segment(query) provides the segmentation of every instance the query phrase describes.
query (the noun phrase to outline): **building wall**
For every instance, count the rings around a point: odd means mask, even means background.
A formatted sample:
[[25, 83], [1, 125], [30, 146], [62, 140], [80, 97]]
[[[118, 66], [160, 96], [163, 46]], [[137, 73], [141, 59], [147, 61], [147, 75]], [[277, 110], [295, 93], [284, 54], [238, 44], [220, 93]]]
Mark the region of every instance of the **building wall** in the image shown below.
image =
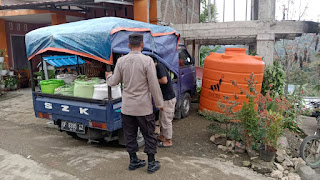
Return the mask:
[[7, 52], [8, 54], [9, 62], [8, 66], [11, 67], [13, 67], [13, 59], [11, 41], [11, 36], [14, 35], [23, 36], [29, 32], [38, 28], [46, 26], [47, 25], [35, 24], [23, 23], [17, 22], [13, 22], [5, 21], [6, 33], [7, 44], [8, 48]]
[[0, 0], [1, 1], [1, 5], [8, 5], [19, 4], [23, 4], [33, 2], [37, 2], [52, 1], [57, 1], [55, 0], [32, 0], [34, 1], [28, 0]]
[[97, 8], [90, 8], [90, 12], [87, 13], [87, 18], [89, 19], [93, 18], [106, 17], [119, 17], [124, 18], [133, 19], [133, 6], [125, 5], [117, 5], [109, 3], [100, 3], [99, 5], [106, 7], [107, 7], [107, 9]]
[[170, 23], [175, 24], [184, 24], [195, 23], [199, 23], [200, 17], [200, 0], [158, 0], [158, 18], [161, 25], [161, 23], [168, 24]]

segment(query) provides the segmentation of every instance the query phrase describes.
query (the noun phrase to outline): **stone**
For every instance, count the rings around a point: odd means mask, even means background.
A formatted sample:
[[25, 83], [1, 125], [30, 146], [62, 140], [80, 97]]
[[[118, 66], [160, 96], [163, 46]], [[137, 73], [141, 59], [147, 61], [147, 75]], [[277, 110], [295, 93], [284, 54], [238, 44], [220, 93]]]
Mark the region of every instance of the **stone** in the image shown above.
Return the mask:
[[288, 141], [286, 137], [280, 137], [278, 140], [278, 148], [282, 149], [286, 149], [290, 146], [289, 145]]
[[256, 151], [252, 149], [247, 147], [246, 150], [249, 157], [257, 157], [259, 155]]
[[283, 166], [286, 167], [294, 167], [294, 166], [293, 162], [289, 159], [290, 158], [285, 156], [285, 159], [282, 163]]
[[288, 180], [301, 180], [300, 176], [298, 174], [294, 173], [289, 173], [288, 178]]
[[214, 136], [216, 137], [214, 138], [218, 138], [222, 137], [226, 138], [228, 136], [225, 134], [215, 134]]
[[273, 170], [273, 162], [266, 162], [262, 160], [259, 158], [254, 158], [251, 163], [251, 168], [255, 171], [262, 174], [267, 174], [272, 172]]
[[233, 149], [235, 145], [235, 141], [232, 141], [228, 140], [227, 142], [226, 140], [226, 146], [228, 147], [232, 147]]
[[222, 158], [227, 159], [228, 157], [228, 156], [224, 154], [217, 155], [219, 156], [217, 157]]
[[306, 162], [301, 158], [297, 158], [293, 160], [294, 164], [294, 168], [297, 169], [300, 167], [307, 165], [306, 164]]
[[277, 169], [281, 171], [282, 173], [285, 169], [279, 164], [277, 163], [273, 163], [276, 165]]
[[317, 174], [316, 173], [311, 167], [307, 166], [304, 166], [302, 167], [297, 170], [297, 174], [301, 177], [302, 180], [315, 180], [319, 179]]
[[289, 171], [288, 170], [284, 170], [283, 174], [284, 176], [288, 176], [289, 175]]
[[238, 158], [240, 156], [236, 154], [235, 155], [234, 153], [233, 158]]
[[225, 146], [226, 144], [227, 138], [225, 137], [215, 137], [215, 138], [213, 142], [217, 145], [221, 145]]
[[271, 177], [274, 178], [281, 179], [283, 177], [283, 173], [282, 172], [278, 170], [274, 170], [273, 172], [272, 170]]
[[276, 161], [280, 163], [281, 163], [285, 160], [285, 156], [287, 155], [286, 151], [283, 149], [278, 149], [276, 153]]
[[215, 135], [213, 135], [210, 137], [210, 141], [214, 143], [215, 137]]
[[228, 147], [228, 152], [233, 153], [234, 153], [234, 148], [232, 147]]
[[281, 180], [289, 180], [289, 178], [287, 177], [282, 177]]
[[300, 139], [301, 138], [297, 135], [293, 134], [293, 133], [288, 131], [284, 131], [283, 136], [284, 137], [286, 137], [288, 142], [289, 146], [286, 150], [287, 150], [287, 154], [293, 157], [300, 157], [299, 154], [299, 149], [301, 144]]
[[228, 150], [228, 148], [227, 147], [222, 145], [218, 145], [218, 149], [223, 150], [221, 151], [227, 152]]
[[251, 166], [251, 162], [249, 161], [242, 161], [242, 165], [245, 167], [250, 167]]
[[277, 161], [275, 162], [281, 163], [285, 160], [283, 156], [277, 156], [275, 160]]
[[289, 170], [289, 172], [294, 173], [297, 171], [292, 167], [290, 167]]

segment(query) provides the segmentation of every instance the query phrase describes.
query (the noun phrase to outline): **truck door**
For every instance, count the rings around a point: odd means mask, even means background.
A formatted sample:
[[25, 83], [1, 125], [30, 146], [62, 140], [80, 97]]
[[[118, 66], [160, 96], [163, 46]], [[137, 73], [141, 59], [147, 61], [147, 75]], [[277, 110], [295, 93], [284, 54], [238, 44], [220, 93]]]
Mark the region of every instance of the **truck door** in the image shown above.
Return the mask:
[[180, 48], [179, 51], [179, 59], [180, 73], [179, 82], [180, 80], [181, 91], [180, 91], [182, 98], [185, 93], [185, 92], [189, 92], [190, 96], [193, 96], [195, 93], [196, 85], [195, 87], [196, 81], [196, 75], [195, 71], [194, 62], [193, 60], [185, 48]]

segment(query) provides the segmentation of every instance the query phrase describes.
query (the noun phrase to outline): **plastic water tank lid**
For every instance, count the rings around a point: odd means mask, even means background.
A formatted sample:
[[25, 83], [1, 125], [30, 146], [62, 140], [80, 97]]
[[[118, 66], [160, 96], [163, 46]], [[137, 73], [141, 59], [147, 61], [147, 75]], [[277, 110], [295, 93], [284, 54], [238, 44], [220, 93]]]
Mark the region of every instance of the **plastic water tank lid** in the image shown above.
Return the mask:
[[254, 59], [262, 61], [262, 57], [258, 56], [252, 56]]
[[225, 50], [225, 54], [228, 54], [226, 55], [231, 54], [237, 54], [246, 55], [246, 49], [244, 48], [226, 48]]

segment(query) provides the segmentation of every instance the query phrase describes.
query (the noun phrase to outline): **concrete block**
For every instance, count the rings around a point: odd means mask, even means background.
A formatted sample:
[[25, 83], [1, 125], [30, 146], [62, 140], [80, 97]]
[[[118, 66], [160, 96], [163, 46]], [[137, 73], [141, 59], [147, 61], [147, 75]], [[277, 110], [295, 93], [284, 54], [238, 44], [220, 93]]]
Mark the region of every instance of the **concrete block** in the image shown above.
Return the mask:
[[297, 175], [298, 173], [301, 178], [301, 180], [320, 180], [319, 176], [316, 173], [311, 167], [307, 166], [303, 166], [298, 169], [297, 170]]

